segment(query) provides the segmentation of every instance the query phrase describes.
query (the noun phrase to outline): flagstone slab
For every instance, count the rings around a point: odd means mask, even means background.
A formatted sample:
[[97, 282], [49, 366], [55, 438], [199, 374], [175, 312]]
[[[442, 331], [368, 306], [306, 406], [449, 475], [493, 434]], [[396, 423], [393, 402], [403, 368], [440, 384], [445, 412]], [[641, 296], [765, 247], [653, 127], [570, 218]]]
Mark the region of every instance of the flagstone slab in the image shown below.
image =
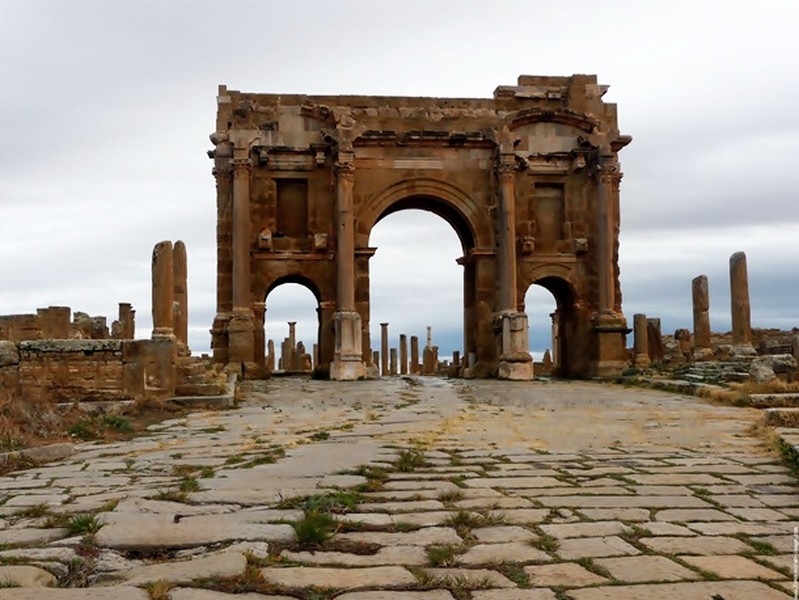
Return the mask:
[[540, 522], [547, 518], [552, 513], [550, 509], [531, 508], [533, 509], [507, 509], [491, 510], [489, 514], [494, 515], [498, 517], [503, 518], [506, 523], [511, 524], [523, 525], [528, 524], [535, 524]]
[[464, 484], [469, 487], [481, 487], [494, 488], [517, 489], [541, 488], [552, 487], [563, 487], [564, 483], [554, 477], [540, 476], [534, 477], [488, 477], [468, 479], [464, 480]]
[[655, 518], [657, 521], [674, 522], [686, 522], [701, 521], [705, 522], [712, 521], [737, 521], [735, 517], [725, 512], [714, 509], [667, 509], [656, 512]]
[[138, 600], [150, 600], [149, 594], [145, 591], [136, 587], [128, 586], [111, 586], [107, 587], [81, 588], [11, 588], [2, 590], [2, 600], [8, 600]]
[[[428, 527], [444, 525], [452, 516], [452, 513], [448, 511], [428, 511], [430, 512], [402, 513], [391, 517], [391, 521], [393, 525], [403, 525], [417, 527]], [[374, 513], [378, 515], [383, 513]]]
[[651, 598], [655, 600], [670, 598], [682, 600], [709, 600], [715, 597], [727, 600], [788, 600], [788, 596], [784, 593], [770, 587], [765, 583], [750, 581], [710, 581], [673, 583], [605, 586], [569, 591], [570, 596], [575, 600], [641, 600]]
[[392, 513], [443, 510], [445, 507], [443, 503], [437, 500], [422, 500], [418, 501], [394, 502], [393, 501], [381, 502], [362, 503], [357, 506], [359, 510], [365, 512], [385, 512]]
[[267, 595], [256, 593], [234, 594], [194, 588], [187, 588], [174, 588], [169, 591], [170, 600], [295, 600], [294, 597], [279, 595]]
[[487, 543], [474, 545], [465, 553], [457, 557], [457, 563], [468, 566], [502, 562], [548, 562], [553, 559], [546, 553], [524, 542], [509, 542], [505, 543]]
[[650, 515], [650, 511], [642, 508], [611, 508], [580, 508], [579, 512], [589, 519], [594, 520], [618, 520], [628, 522], [640, 522], [649, 521]]
[[783, 579], [784, 575], [765, 567], [746, 557], [740, 556], [680, 556], [680, 559], [693, 566], [712, 573], [722, 578], [761, 579], [772, 580]]
[[95, 536], [97, 544], [104, 547], [128, 550], [143, 550], [163, 548], [183, 548], [206, 545], [235, 540], [260, 540], [282, 542], [293, 541], [296, 537], [293, 528], [286, 524], [271, 524], [258, 522], [258, 512], [248, 513], [243, 511], [235, 514], [226, 514], [191, 516], [179, 519], [174, 515], [159, 513], [110, 513], [105, 517], [108, 521]]
[[261, 569], [261, 574], [269, 582], [289, 588], [303, 588], [312, 586], [345, 590], [373, 587], [382, 587], [386, 588], [406, 586], [416, 584], [416, 579], [410, 572], [403, 568], [395, 566], [341, 569], [337, 568], [303, 567], [289, 567], [281, 568], [269, 567]]
[[476, 590], [472, 592], [472, 600], [556, 600], [556, 596], [553, 591], [546, 589], [503, 589], [499, 590]]
[[422, 570], [428, 575], [432, 577], [436, 580], [455, 581], [467, 588], [480, 588], [489, 586], [496, 588], [516, 588], [515, 583], [498, 572], [490, 569], [437, 568], [426, 568]]
[[639, 583], [661, 581], [673, 581], [701, 579], [698, 574], [663, 556], [631, 556], [629, 557], [607, 558], [597, 558], [593, 562], [606, 570], [617, 580], [630, 583]]
[[383, 546], [400, 545], [419, 545], [423, 546], [433, 544], [459, 544], [463, 542], [454, 529], [446, 527], [428, 527], [409, 532], [352, 532], [339, 534], [336, 539], [341, 540], [361, 543], [378, 544]]
[[562, 524], [548, 524], [540, 526], [542, 531], [557, 538], [588, 537], [592, 537], [614, 535], [630, 532], [630, 527], [618, 521], [596, 521], [594, 522], [585, 522]]
[[135, 585], [142, 585], [152, 581], [164, 580], [175, 583], [188, 583], [195, 579], [209, 577], [231, 577], [242, 574], [246, 566], [246, 560], [243, 554], [238, 552], [224, 552], [213, 555], [209, 555], [184, 561], [177, 561], [152, 564], [134, 568], [120, 576], [127, 583]]
[[524, 571], [528, 576], [531, 585], [545, 587], [554, 586], [579, 587], [604, 583], [607, 579], [589, 571], [576, 563], [567, 562], [563, 563], [525, 566]]
[[42, 544], [54, 540], [65, 537], [68, 533], [66, 529], [60, 528], [47, 529], [43, 528], [22, 528], [18, 529], [10, 528], [5, 528], [2, 534], [2, 543], [10, 545], [29, 545]]
[[549, 497], [537, 498], [543, 506], [554, 507], [563, 506], [579, 508], [611, 508], [615, 509], [632, 507], [637, 508], [712, 508], [711, 504], [694, 496], [639, 496], [635, 495], [625, 496], [588, 496], [577, 495], [573, 496]]
[[285, 550], [281, 552], [281, 557], [287, 560], [310, 565], [340, 565], [348, 567], [365, 567], [389, 565], [399, 565], [418, 566], [427, 564], [428, 560], [424, 548], [420, 546], [402, 546], [398, 545], [380, 548], [375, 554], [355, 554], [344, 552], [328, 552], [324, 551], [308, 552], [296, 552]]
[[704, 535], [734, 535], [738, 534], [753, 535], [765, 535], [777, 533], [791, 529], [788, 524], [753, 522], [728, 522], [693, 522], [687, 523], [687, 527]]
[[753, 549], [743, 542], [735, 538], [720, 536], [706, 537], [660, 536], [640, 538], [640, 543], [656, 552], [667, 554], [697, 554], [701, 555], [722, 554], [734, 555]]
[[560, 557], [567, 560], [582, 558], [604, 557], [641, 554], [638, 549], [616, 536], [607, 536], [605, 537], [571, 538], [561, 539], [555, 552]]
[[[8, 566], [0, 566], [0, 584], [8, 584], [21, 587], [46, 587], [55, 585], [56, 579], [52, 574], [45, 570], [35, 566], [25, 565], [12, 565]], [[0, 590], [0, 598], [4, 592]]]
[[453, 596], [447, 590], [413, 591], [397, 591], [379, 590], [375, 591], [349, 592], [338, 596], [336, 596], [336, 600], [453, 600]]
[[528, 541], [536, 538], [535, 534], [529, 530], [519, 526], [509, 525], [502, 526], [482, 527], [473, 529], [472, 533], [478, 542], [485, 543], [494, 543]]

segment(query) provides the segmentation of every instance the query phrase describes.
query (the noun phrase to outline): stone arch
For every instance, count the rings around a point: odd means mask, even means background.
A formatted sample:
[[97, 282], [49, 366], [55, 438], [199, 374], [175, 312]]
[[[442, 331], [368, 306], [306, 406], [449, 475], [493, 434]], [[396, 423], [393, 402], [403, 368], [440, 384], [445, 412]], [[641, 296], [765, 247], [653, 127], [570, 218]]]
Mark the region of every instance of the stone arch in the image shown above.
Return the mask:
[[440, 216], [453, 227], [460, 239], [465, 252], [471, 248], [488, 248], [494, 245], [492, 223], [480, 208], [475, 200], [455, 185], [439, 179], [421, 178], [404, 179], [391, 185], [368, 199], [359, 209], [357, 217], [356, 246], [367, 247], [371, 230], [378, 221], [391, 213], [410, 208], [427, 210]]
[[[529, 270], [520, 286], [520, 298], [525, 298], [529, 287], [536, 285], [541, 286], [552, 294], [556, 303], [556, 311], [552, 325], [553, 331], [552, 355], [556, 366], [555, 373], [560, 376], [573, 377], [585, 376], [589, 374], [590, 366], [590, 340], [587, 336], [588, 326], [587, 313], [577, 285], [573, 267], [569, 265], [555, 264], [538, 265]], [[540, 322], [536, 324], [530, 326], [541, 326]]]
[[[261, 332], [263, 332], [268, 310], [268, 297], [275, 289], [284, 284], [297, 284], [307, 289], [315, 298], [317, 305], [317, 332], [315, 341], [318, 345], [318, 354], [315, 372], [322, 376], [326, 376], [329, 371], [329, 365], [333, 358], [335, 341], [335, 331], [333, 323], [333, 315], [336, 304], [330, 300], [334, 291], [325, 289], [317, 283], [314, 278], [298, 272], [288, 272], [265, 282], [261, 289], [263, 289], [263, 302], [265, 310], [264, 316], [260, 321]], [[307, 347], [308, 352], [311, 352], [312, 347]], [[258, 326], [258, 318], [255, 322]]]

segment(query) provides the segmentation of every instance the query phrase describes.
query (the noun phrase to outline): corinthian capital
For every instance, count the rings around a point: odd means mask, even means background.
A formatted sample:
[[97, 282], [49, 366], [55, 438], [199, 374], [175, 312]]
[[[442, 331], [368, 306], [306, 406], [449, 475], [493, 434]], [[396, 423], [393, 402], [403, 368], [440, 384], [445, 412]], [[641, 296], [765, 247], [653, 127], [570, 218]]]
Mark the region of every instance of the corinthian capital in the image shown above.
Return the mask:
[[250, 158], [233, 158], [231, 162], [234, 174], [245, 173], [249, 174], [251, 170], [252, 166], [252, 162]]
[[339, 178], [349, 179], [353, 179], [355, 172], [355, 168], [352, 162], [348, 160], [340, 160], [336, 161], [334, 166], [336, 175]]

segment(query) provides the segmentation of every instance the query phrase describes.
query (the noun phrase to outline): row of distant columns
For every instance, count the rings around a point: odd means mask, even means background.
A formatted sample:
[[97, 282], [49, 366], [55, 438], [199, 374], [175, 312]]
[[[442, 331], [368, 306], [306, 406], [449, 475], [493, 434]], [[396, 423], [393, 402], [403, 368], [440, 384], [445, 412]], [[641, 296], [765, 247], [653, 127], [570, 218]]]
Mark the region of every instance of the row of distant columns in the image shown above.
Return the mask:
[[[734, 351], [740, 354], [753, 354], [751, 327], [751, 310], [746, 256], [744, 252], [736, 252], [730, 256], [730, 280], [732, 339]], [[692, 280], [693, 338], [693, 345], [695, 353], [708, 355], [712, 353], [709, 293], [708, 279], [706, 275], [699, 275]], [[634, 319], [634, 364], [639, 367], [649, 366], [648, 320], [645, 314], [635, 314]]]
[[166, 338], [176, 338], [182, 351], [188, 352], [188, 309], [187, 286], [187, 256], [185, 244], [181, 241], [175, 242], [174, 247], [171, 241], [162, 241], [155, 245], [152, 256], [152, 301], [153, 339]]
[[[438, 347], [432, 345], [432, 328], [428, 325], [426, 343], [422, 361], [420, 361], [419, 340], [417, 336], [410, 336], [410, 357], [408, 349], [408, 336], [400, 333], [399, 340], [399, 349], [389, 347], [389, 340], [388, 323], [381, 323], [381, 334], [380, 351], [373, 352], [373, 361], [380, 366], [380, 375], [433, 374], [437, 372], [438, 364]], [[460, 366], [460, 353], [456, 351], [453, 355], [453, 366]]]

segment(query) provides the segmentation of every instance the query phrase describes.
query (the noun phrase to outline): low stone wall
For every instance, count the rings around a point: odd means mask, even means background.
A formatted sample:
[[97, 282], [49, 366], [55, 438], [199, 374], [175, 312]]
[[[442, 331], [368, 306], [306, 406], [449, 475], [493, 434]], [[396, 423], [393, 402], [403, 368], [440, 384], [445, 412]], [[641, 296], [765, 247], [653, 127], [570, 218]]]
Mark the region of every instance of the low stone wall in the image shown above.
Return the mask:
[[17, 342], [0, 342], [0, 400], [11, 401], [15, 399], [32, 402], [135, 400], [155, 396], [167, 396], [175, 393], [175, 362], [177, 350], [175, 340], [38, 340]]

